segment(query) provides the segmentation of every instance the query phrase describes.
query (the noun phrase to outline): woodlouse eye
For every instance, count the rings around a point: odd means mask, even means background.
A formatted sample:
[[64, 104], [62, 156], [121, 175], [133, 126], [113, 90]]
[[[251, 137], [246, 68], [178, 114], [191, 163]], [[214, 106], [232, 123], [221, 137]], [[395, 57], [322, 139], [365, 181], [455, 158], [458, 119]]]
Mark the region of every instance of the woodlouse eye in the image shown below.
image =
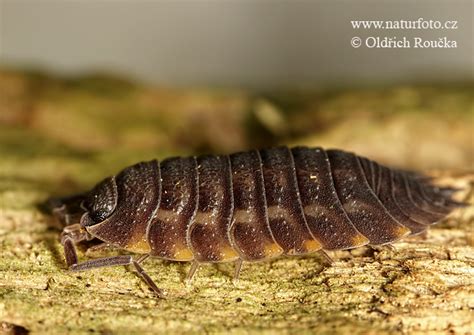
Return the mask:
[[103, 221], [110, 215], [108, 211], [104, 210], [98, 210], [98, 211], [90, 213], [90, 216], [94, 222], [98, 223]]
[[117, 187], [114, 178], [111, 177], [104, 180], [95, 186], [89, 193], [84, 201], [83, 206], [87, 211], [90, 217], [94, 223], [99, 223], [103, 221], [110, 216], [113, 212], [116, 206], [117, 202]]

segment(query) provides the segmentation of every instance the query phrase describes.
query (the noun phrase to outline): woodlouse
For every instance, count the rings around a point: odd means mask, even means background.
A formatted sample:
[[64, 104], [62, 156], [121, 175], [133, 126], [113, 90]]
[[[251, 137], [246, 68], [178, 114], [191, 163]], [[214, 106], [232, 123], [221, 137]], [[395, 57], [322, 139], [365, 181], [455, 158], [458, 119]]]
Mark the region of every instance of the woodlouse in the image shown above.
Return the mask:
[[[150, 256], [171, 260], [193, 262], [188, 278], [192, 278], [200, 263], [236, 261], [236, 279], [243, 261], [260, 261], [284, 255], [301, 255], [318, 251], [348, 249], [369, 245], [382, 245], [391, 243], [411, 234], [419, 234], [462, 204], [451, 199], [454, 189], [436, 187], [425, 177], [413, 173], [390, 169], [366, 158], [344, 151], [302, 147], [279, 147], [225, 155], [169, 158], [160, 163], [156, 160], [142, 162], [126, 168], [116, 175], [105, 179], [88, 192], [70, 197], [51, 200], [54, 214], [67, 224], [61, 236], [67, 264], [71, 271], [81, 271], [104, 266], [133, 265], [138, 273], [160, 297], [161, 291], [139, 265]], [[78, 242], [97, 239], [105, 244], [143, 255], [135, 260], [132, 256], [116, 256], [78, 263], [75, 246]]]

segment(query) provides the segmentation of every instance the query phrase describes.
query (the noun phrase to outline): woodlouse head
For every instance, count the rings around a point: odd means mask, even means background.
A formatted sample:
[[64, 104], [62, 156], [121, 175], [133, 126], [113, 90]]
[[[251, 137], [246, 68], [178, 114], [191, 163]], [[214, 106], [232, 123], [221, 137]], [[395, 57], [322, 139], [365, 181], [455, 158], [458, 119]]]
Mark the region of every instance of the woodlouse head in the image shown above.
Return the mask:
[[82, 203], [82, 207], [86, 212], [81, 219], [81, 225], [85, 227], [97, 224], [105, 220], [112, 214], [116, 207], [118, 198], [117, 187], [114, 177], [110, 177], [105, 179], [94, 187], [87, 195]]

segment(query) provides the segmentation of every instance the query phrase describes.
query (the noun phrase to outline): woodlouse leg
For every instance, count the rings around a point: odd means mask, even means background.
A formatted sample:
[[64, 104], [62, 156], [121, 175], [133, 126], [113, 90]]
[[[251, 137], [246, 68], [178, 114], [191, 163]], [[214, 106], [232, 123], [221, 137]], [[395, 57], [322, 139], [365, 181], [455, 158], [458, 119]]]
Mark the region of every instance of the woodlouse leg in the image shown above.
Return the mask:
[[186, 284], [189, 284], [194, 276], [200, 264], [199, 262], [195, 261], [193, 261], [190, 269], [187, 275], [185, 280]]
[[394, 245], [390, 244], [387, 244], [382, 246], [384, 247], [391, 251], [397, 251], [396, 247]]
[[79, 263], [76, 250], [75, 243], [89, 239], [89, 235], [83, 231], [80, 225], [74, 225], [67, 227], [63, 230], [61, 242], [63, 244], [67, 265], [69, 270], [75, 272], [84, 271], [103, 267], [120, 266], [133, 265], [135, 268], [138, 274], [157, 295], [159, 298], [163, 298], [163, 293], [156, 285], [150, 277], [139, 264], [148, 258], [150, 255], [144, 255], [137, 260], [133, 260], [132, 256], [116, 256], [91, 260]]
[[236, 283], [239, 279], [240, 274], [243, 262], [243, 260], [239, 258], [236, 262], [235, 270], [234, 273], [233, 282]]
[[147, 284], [154, 292], [159, 298], [163, 298], [163, 292], [157, 286], [148, 274], [144, 270], [139, 264], [139, 261], [133, 260], [132, 256], [112, 256], [114, 257], [103, 258], [92, 260], [86, 261], [81, 263], [73, 264], [69, 269], [75, 272], [84, 271], [102, 267], [121, 266], [133, 265], [137, 273]]
[[428, 238], [428, 232], [427, 230], [423, 232], [418, 235], [420, 238], [420, 240], [426, 241]]
[[397, 250], [395, 246], [391, 244], [384, 244], [382, 245], [368, 245], [368, 247], [374, 251], [380, 252], [381, 251], [385, 249], [386, 250], [392, 251], [396, 251]]
[[97, 268], [115, 266], [119, 266], [123, 265], [123, 266], [132, 264], [133, 262], [132, 256], [127, 256], [114, 256], [105, 258], [101, 258], [82, 262], [71, 265], [69, 268], [70, 271], [76, 272], [89, 270]]
[[63, 245], [66, 261], [68, 268], [69, 268], [73, 265], [78, 263], [78, 259], [75, 246], [76, 243], [90, 239], [88, 233], [84, 231], [80, 224], [72, 224], [74, 225], [66, 226], [63, 230], [61, 237], [61, 244]]
[[148, 259], [150, 255], [146, 254], [148, 255], [141, 256], [138, 260], [133, 260], [133, 264], [136, 270], [139, 275], [148, 285], [155, 293], [159, 298], [164, 298], [164, 296], [162, 290], [157, 287], [157, 286], [151, 278], [144, 270], [139, 264]]
[[69, 269], [72, 265], [77, 264], [78, 260], [78, 259], [75, 246], [73, 241], [69, 236], [62, 241], [66, 260], [66, 263]]
[[328, 266], [330, 266], [334, 265], [335, 261], [323, 250], [319, 250], [318, 253], [324, 258], [326, 263], [327, 263]]

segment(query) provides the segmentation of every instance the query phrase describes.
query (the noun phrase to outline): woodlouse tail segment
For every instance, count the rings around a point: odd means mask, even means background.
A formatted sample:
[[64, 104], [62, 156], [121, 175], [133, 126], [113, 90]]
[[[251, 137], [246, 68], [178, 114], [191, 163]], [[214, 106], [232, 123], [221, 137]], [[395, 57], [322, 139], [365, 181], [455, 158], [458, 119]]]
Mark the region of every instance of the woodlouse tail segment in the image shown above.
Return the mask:
[[435, 207], [434, 211], [445, 214], [450, 212], [455, 208], [470, 206], [467, 203], [455, 201], [452, 197], [458, 192], [464, 190], [460, 188], [448, 186], [441, 187], [434, 184], [436, 178], [429, 176], [427, 176], [417, 172], [404, 170], [398, 170], [394, 169], [393, 172], [401, 174], [407, 178], [412, 186], [415, 185], [416, 192], [419, 192], [424, 201], [428, 203], [428, 205]]
[[394, 183], [394, 194], [399, 194], [397, 200], [402, 210], [416, 221], [426, 225], [430, 225], [435, 223], [442, 219], [461, 204], [452, 200], [451, 195], [442, 194], [441, 192], [436, 192], [437, 188], [430, 183], [420, 182], [398, 172], [392, 171]]
[[[418, 173], [397, 170], [388, 168], [362, 157], [358, 157], [372, 191], [377, 194], [380, 200], [394, 218], [412, 231], [412, 234], [419, 234], [426, 230], [428, 225], [438, 222], [448, 214], [455, 208], [464, 206], [464, 204], [452, 200], [452, 195], [461, 189], [447, 188], [438, 189], [432, 184], [433, 178], [424, 176]], [[380, 174], [380, 183], [369, 182], [371, 180], [378, 180], [373, 175]]]
[[437, 191], [440, 195], [440, 196], [444, 197], [449, 200], [454, 202], [455, 203], [464, 205], [468, 205], [469, 204], [457, 202], [452, 200], [452, 196], [459, 192], [463, 190], [462, 188], [446, 187], [436, 187], [432, 185], [428, 184], [429, 185], [425, 185], [430, 188], [437, 189]]
[[438, 187], [430, 183], [421, 183], [421, 193], [424, 199], [432, 204], [438, 208], [442, 212], [449, 213], [453, 209], [465, 207], [469, 206], [469, 204], [464, 202], [460, 202], [453, 200], [453, 196], [458, 192], [463, 190], [459, 188], [445, 187]]
[[402, 176], [406, 188], [409, 200], [424, 213], [425, 218], [432, 223], [435, 223], [445, 217], [447, 212], [441, 213], [437, 212], [436, 207], [429, 202], [425, 201], [421, 193], [419, 184], [415, 182], [410, 178], [405, 175]]

